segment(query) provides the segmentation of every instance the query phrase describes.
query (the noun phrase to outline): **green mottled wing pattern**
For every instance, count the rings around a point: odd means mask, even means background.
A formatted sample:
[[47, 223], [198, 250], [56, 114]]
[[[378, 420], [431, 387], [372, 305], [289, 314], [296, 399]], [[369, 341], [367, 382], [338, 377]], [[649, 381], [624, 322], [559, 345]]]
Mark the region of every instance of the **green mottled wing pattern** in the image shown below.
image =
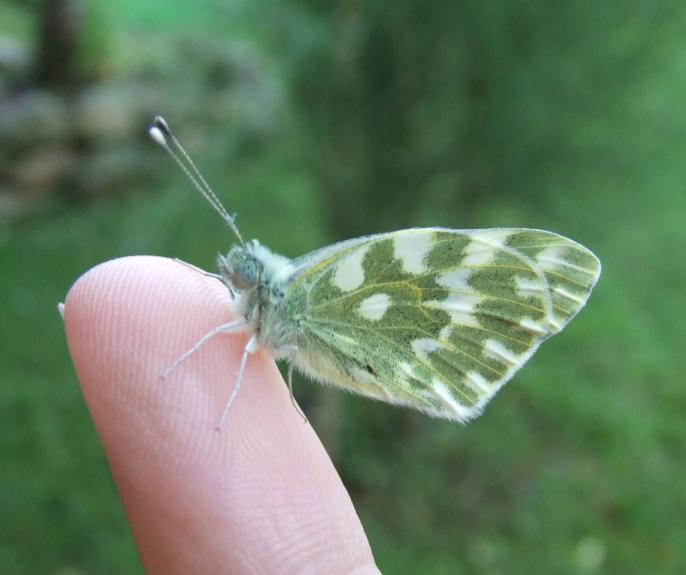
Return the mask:
[[490, 398], [525, 363], [544, 339], [561, 330], [584, 305], [600, 273], [600, 262], [589, 250], [570, 240], [550, 232], [525, 229], [454, 230], [427, 227], [377, 235], [339, 244], [295, 261], [296, 271], [283, 303], [283, 316], [299, 324], [297, 366], [311, 375], [357, 393], [391, 403], [412, 407], [439, 417], [465, 421], [479, 414]]

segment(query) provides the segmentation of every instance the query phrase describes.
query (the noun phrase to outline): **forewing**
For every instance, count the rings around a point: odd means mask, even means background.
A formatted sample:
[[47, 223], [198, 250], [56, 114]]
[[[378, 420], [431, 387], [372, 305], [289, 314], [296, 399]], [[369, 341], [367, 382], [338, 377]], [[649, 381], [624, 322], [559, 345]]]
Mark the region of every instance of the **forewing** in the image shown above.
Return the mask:
[[600, 263], [589, 250], [557, 234], [538, 230], [514, 229], [456, 230], [434, 228], [406, 230], [347, 242], [302, 259], [300, 270], [289, 287], [289, 300], [298, 301], [300, 336], [296, 364], [308, 373], [352, 391], [393, 403], [410, 406], [440, 417], [465, 421], [477, 415], [497, 390], [524, 364], [543, 340], [560, 330], [583, 307], [600, 273]]

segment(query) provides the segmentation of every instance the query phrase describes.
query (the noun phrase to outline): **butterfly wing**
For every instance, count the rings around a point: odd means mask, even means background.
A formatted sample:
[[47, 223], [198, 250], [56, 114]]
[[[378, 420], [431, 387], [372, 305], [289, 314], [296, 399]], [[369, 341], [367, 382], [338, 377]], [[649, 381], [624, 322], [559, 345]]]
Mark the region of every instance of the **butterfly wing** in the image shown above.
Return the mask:
[[360, 394], [392, 403], [413, 407], [439, 417], [465, 421], [479, 414], [486, 403], [530, 357], [544, 339], [561, 330], [584, 305], [600, 273], [600, 262], [588, 249], [566, 238], [546, 231], [517, 229], [454, 230], [438, 228], [404, 230], [340, 243], [294, 261], [296, 271], [289, 286], [286, 304], [297, 302], [297, 320], [300, 326], [296, 366], [315, 377]]

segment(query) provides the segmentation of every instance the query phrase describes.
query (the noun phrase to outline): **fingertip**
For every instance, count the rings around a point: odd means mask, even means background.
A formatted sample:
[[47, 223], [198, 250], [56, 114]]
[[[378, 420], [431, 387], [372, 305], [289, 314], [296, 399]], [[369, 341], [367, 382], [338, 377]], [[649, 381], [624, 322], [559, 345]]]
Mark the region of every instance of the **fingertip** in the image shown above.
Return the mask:
[[76, 282], [65, 299], [64, 316], [69, 348], [91, 413], [102, 439], [146, 568], [151, 572], [211, 572], [231, 566], [236, 573], [258, 564], [269, 573], [330, 572], [353, 572], [357, 565], [374, 569], [370, 549], [349, 498], [316, 435], [293, 408], [285, 386], [272, 359], [262, 352], [250, 357], [241, 390], [222, 430], [213, 431], [232, 386], [246, 339], [245, 334], [223, 335], [212, 339], [165, 380], [159, 378], [167, 366], [209, 330], [234, 318], [227, 288], [183, 265], [165, 258], [137, 257], [110, 261], [89, 271]]

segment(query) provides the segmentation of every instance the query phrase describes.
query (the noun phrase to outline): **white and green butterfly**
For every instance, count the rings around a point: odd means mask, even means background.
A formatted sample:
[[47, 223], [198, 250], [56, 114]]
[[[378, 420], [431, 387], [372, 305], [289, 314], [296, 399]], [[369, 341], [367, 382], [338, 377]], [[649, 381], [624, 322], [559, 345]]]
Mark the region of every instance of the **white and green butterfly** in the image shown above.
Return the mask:
[[[417, 228], [369, 236], [338, 243], [293, 260], [275, 254], [255, 240], [244, 243], [234, 222], [204, 181], [162, 118], [157, 118], [150, 134], [180, 163], [203, 194], [234, 231], [241, 242], [219, 259], [220, 279], [232, 290], [240, 319], [214, 329], [172, 364], [168, 373], [216, 333], [248, 331], [251, 335], [245, 348], [235, 386], [219, 421], [221, 426], [238, 391], [248, 356], [259, 347], [290, 363], [289, 387], [294, 366], [316, 379], [388, 403], [415, 408], [434, 416], [464, 422], [479, 415], [490, 398], [521, 368], [545, 339], [563, 329], [585, 304], [602, 270], [598, 258], [582, 245], [552, 232], [521, 228], [458, 230], [439, 228]], [[175, 154], [168, 142], [173, 143], [182, 156]]]

